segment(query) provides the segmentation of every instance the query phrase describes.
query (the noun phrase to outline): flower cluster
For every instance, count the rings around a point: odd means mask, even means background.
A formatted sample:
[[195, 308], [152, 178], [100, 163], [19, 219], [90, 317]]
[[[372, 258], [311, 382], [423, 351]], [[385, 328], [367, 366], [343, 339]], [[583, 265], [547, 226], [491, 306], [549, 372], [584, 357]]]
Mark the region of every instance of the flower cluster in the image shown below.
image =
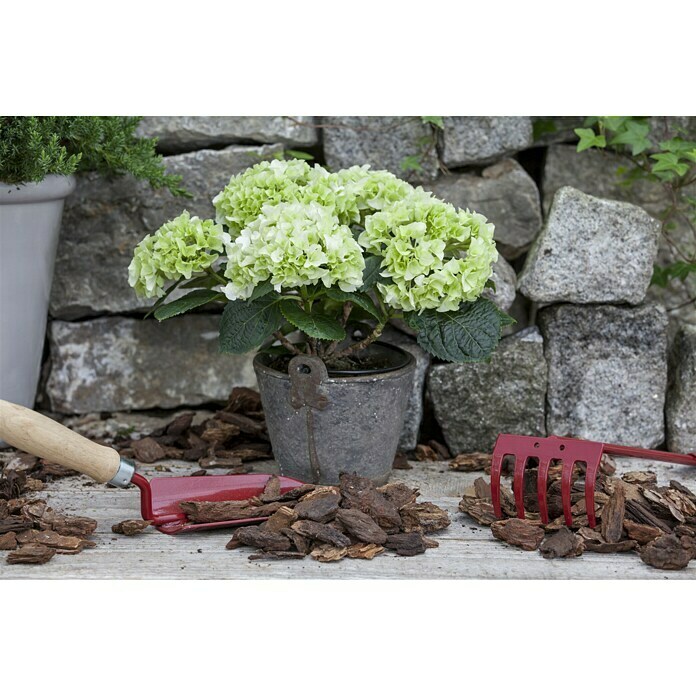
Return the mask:
[[387, 304], [406, 311], [420, 311], [424, 309], [443, 311], [455, 311], [462, 302], [476, 299], [481, 293], [492, 272], [492, 265], [498, 257], [493, 238], [494, 227], [484, 216], [468, 211], [457, 210], [449, 204], [426, 194], [414, 194], [367, 218], [365, 228], [357, 240], [365, 249], [383, 258], [381, 275], [392, 282], [378, 284], [378, 290]]
[[137, 246], [128, 269], [130, 284], [138, 294], [147, 297], [162, 297], [165, 293], [164, 282], [191, 278], [193, 274], [210, 268], [224, 250], [225, 244], [230, 238], [220, 225], [215, 224], [212, 220], [202, 220], [184, 211], [181, 215], [166, 223], [152, 235], [147, 235]]
[[229, 300], [247, 299], [259, 283], [269, 280], [277, 290], [311, 285], [320, 282], [327, 287], [334, 285], [349, 293], [360, 287], [365, 264], [361, 248], [354, 239], [348, 226], [342, 225], [330, 209], [313, 202], [309, 203], [284, 203], [264, 206], [260, 215], [243, 229], [237, 237], [226, 245], [228, 262], [225, 275], [231, 282], [223, 289]]

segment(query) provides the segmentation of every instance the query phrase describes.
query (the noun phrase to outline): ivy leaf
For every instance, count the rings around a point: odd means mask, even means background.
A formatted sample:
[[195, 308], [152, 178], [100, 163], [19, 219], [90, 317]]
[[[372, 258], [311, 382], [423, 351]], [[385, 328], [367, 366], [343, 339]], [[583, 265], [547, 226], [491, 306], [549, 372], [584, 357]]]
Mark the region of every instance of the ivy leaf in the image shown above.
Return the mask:
[[225, 306], [220, 325], [219, 352], [239, 354], [248, 352], [257, 348], [267, 338], [280, 328], [283, 322], [278, 298], [266, 296], [254, 301], [246, 300], [239, 300], [230, 302]]
[[439, 358], [452, 362], [466, 363], [488, 361], [499, 342], [503, 327], [515, 321], [495, 306], [491, 301], [480, 298], [472, 303], [463, 303], [457, 311], [447, 312], [438, 312], [434, 310], [425, 310], [420, 314], [412, 312], [405, 315], [405, 319], [412, 328], [418, 331], [417, 341], [422, 348]]
[[580, 139], [577, 146], [577, 153], [595, 147], [602, 148], [606, 147], [606, 140], [605, 136], [596, 134], [594, 130], [590, 128], [577, 128], [573, 130]]
[[432, 124], [437, 128], [443, 130], [444, 128], [444, 122], [442, 116], [421, 116], [422, 123], [427, 124]]
[[295, 302], [287, 302], [282, 304], [281, 309], [283, 316], [294, 326], [302, 331], [308, 336], [315, 338], [327, 340], [343, 340], [346, 336], [346, 332], [344, 328], [337, 320], [318, 313], [311, 313], [307, 312]]
[[172, 317], [183, 314], [208, 303], [223, 296], [216, 291], [205, 289], [201, 290], [195, 290], [182, 297], [167, 304], [162, 305], [154, 311], [155, 318], [159, 321], [163, 321]]
[[294, 159], [309, 160], [313, 160], [314, 156], [309, 153], [303, 151], [288, 149], [284, 150], [284, 154], [289, 157]]
[[400, 163], [400, 167], [402, 171], [407, 172], [421, 172], [423, 169], [421, 162], [420, 156], [416, 155], [410, 155], [403, 158]]
[[680, 162], [677, 154], [668, 152], [649, 155], [655, 162], [651, 168], [652, 172], [657, 174], [662, 173], [669, 175], [662, 178], [672, 178], [668, 176], [673, 173], [679, 176], [684, 176], [689, 170], [689, 166], [685, 163]]
[[557, 126], [553, 119], [536, 119], [533, 124], [533, 141], [538, 141], [544, 134], [554, 134], [557, 130]]
[[651, 283], [660, 287], [665, 288], [673, 278], [681, 281], [685, 281], [691, 273], [696, 274], [696, 263], [691, 263], [682, 261], [678, 261], [671, 264], [664, 266], [655, 265], [652, 278]]
[[630, 146], [632, 155], [636, 156], [648, 149], [651, 145], [650, 141], [647, 137], [650, 131], [650, 126], [646, 123], [628, 120], [625, 124], [625, 128], [616, 134], [609, 142], [610, 145], [624, 144]]
[[364, 292], [373, 288], [377, 282], [386, 282], [386, 280], [380, 275], [381, 271], [382, 258], [374, 255], [369, 255], [365, 257], [365, 267], [363, 273], [363, 283], [359, 290], [359, 291]]
[[358, 292], [349, 293], [332, 286], [327, 289], [326, 294], [332, 300], [343, 303], [349, 301], [358, 306], [378, 320], [383, 318], [380, 311], [375, 305], [372, 299], [366, 294]]

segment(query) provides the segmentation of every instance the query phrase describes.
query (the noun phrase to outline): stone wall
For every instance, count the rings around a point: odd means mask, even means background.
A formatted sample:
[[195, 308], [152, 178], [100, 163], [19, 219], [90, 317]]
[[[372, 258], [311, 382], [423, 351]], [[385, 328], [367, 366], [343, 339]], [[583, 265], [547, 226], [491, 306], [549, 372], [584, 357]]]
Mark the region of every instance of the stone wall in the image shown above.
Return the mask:
[[[494, 222], [501, 257], [495, 269], [495, 301], [518, 320], [489, 365], [443, 365], [431, 360], [408, 335], [393, 328], [387, 337], [415, 353], [419, 367], [401, 443], [404, 450], [415, 447], [424, 410], [424, 395], [452, 452], [490, 449], [498, 431], [570, 435], [655, 447], [665, 440], [665, 401], [669, 401], [667, 431], [673, 447], [696, 450], [693, 400], [696, 311], [693, 304], [668, 313], [665, 308], [683, 303], [684, 291], [657, 291], [648, 285], [654, 258], [670, 258], [654, 218], [663, 202], [661, 191], [644, 184], [628, 189], [618, 183], [616, 158], [603, 152], [575, 153], [573, 130], [583, 119], [562, 116], [535, 141], [533, 117], [445, 117], [442, 132], [417, 117], [156, 117], [143, 120], [140, 133], [157, 137], [169, 171], [181, 174], [193, 197], [185, 201], [127, 178], [108, 181], [92, 174], [80, 177], [77, 191], [67, 200], [51, 301], [47, 355], [40, 404], [61, 413], [152, 409], [199, 405], [222, 400], [234, 384], [254, 385], [251, 356], [222, 356], [214, 349], [218, 316], [208, 313], [191, 314], [162, 324], [143, 317], [146, 309], [127, 284], [127, 268], [136, 242], [185, 208], [201, 216], [213, 216], [211, 200], [232, 175], [259, 161], [279, 156], [287, 149], [305, 151], [332, 168], [368, 163], [408, 178], [458, 206], [476, 209]], [[668, 375], [668, 335], [676, 339]]]

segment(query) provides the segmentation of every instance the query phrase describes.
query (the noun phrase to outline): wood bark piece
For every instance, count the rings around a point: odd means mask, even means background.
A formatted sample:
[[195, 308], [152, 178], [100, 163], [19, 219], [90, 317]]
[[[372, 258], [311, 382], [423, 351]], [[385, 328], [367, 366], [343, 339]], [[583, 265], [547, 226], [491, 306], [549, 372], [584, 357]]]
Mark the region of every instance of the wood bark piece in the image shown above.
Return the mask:
[[167, 435], [180, 436], [186, 433], [190, 429], [195, 414], [192, 412], [186, 412], [178, 415], [168, 424], [165, 431]]
[[288, 490], [279, 497], [278, 501], [283, 502], [297, 500], [308, 494], [315, 490], [316, 486], [313, 484], [304, 484], [293, 489]]
[[458, 506], [460, 511], [468, 515], [481, 525], [488, 526], [492, 525], [497, 519], [491, 502], [479, 499], [475, 497], [465, 497], [460, 501]]
[[240, 458], [223, 458], [216, 455], [199, 458], [199, 465], [203, 470], [214, 469], [226, 469], [230, 470], [230, 473], [247, 473], [249, 469], [248, 465], [244, 464]]
[[612, 495], [602, 511], [601, 526], [601, 533], [605, 540], [610, 543], [615, 543], [621, 540], [623, 533], [623, 527], [625, 512], [625, 492], [622, 482], [617, 481]]
[[128, 519], [112, 525], [112, 533], [121, 534], [127, 536], [134, 536], [143, 532], [151, 525], [151, 521], [139, 519]]
[[259, 392], [247, 387], [234, 387], [231, 392], [228, 398], [228, 402], [224, 410], [225, 412], [241, 413], [256, 412], [261, 411], [262, 406]]
[[459, 454], [448, 463], [451, 470], [468, 472], [479, 471], [484, 471], [491, 466], [491, 454], [477, 452], [468, 454]]
[[629, 519], [624, 519], [624, 529], [629, 539], [633, 539], [642, 545], [650, 542], [663, 535], [664, 532], [652, 526], [635, 522]]
[[440, 461], [441, 459], [440, 455], [436, 451], [436, 450], [428, 445], [422, 444], [418, 444], [414, 452], [415, 458], [419, 461]]
[[394, 551], [399, 555], [404, 556], [412, 556], [425, 553], [426, 547], [421, 533], [417, 532], [404, 533], [389, 535], [385, 543], [386, 547]]
[[419, 495], [418, 489], [412, 488], [401, 482], [396, 482], [392, 483], [388, 483], [376, 489], [380, 493], [384, 495], [398, 510], [403, 506], [416, 501]]
[[358, 544], [353, 544], [347, 548], [347, 556], [350, 558], [371, 560], [376, 556], [384, 552], [385, 547], [374, 543], [362, 543]]
[[298, 517], [296, 513], [292, 508], [285, 506], [281, 507], [275, 512], [264, 522], [259, 526], [266, 531], [279, 532], [284, 529], [290, 527], [293, 523], [297, 521]]
[[401, 507], [399, 511], [402, 519], [402, 527], [404, 532], [419, 531], [426, 533], [430, 533], [444, 529], [450, 525], [450, 519], [448, 513], [440, 507], [430, 502], [424, 502], [422, 503], [411, 503]]
[[231, 521], [270, 516], [284, 505], [281, 501], [259, 505], [250, 505], [248, 500], [234, 500], [230, 501], [190, 501], [182, 502], [178, 505], [186, 515], [188, 520], [193, 523], [200, 523], [222, 521]]
[[15, 532], [7, 532], [7, 533], [0, 535], [0, 550], [12, 550], [16, 549], [18, 544], [16, 534]]
[[339, 478], [340, 482], [341, 506], [345, 508], [355, 508], [367, 514], [374, 519], [377, 524], [390, 534], [400, 531], [401, 519], [397, 507], [383, 494], [377, 491], [369, 479], [353, 474], [341, 474]]
[[279, 477], [276, 475], [272, 475], [266, 483], [263, 491], [259, 498], [263, 503], [277, 502], [281, 495], [281, 483]]
[[649, 543], [641, 550], [640, 555], [642, 561], [650, 566], [664, 570], [678, 570], [686, 567], [694, 556], [694, 552], [693, 547], [684, 547], [680, 539], [675, 535], [664, 535]]
[[407, 455], [404, 452], [398, 451], [395, 455], [392, 466], [393, 469], [400, 470], [408, 470], [413, 468], [411, 464], [409, 463]]
[[346, 547], [339, 548], [329, 544], [321, 544], [314, 547], [311, 552], [311, 557], [320, 562], [333, 562], [338, 561], [345, 557], [348, 551]]
[[326, 544], [331, 544], [340, 548], [345, 548], [350, 545], [350, 539], [332, 526], [308, 520], [300, 520], [292, 525], [291, 529], [304, 536]]
[[9, 553], [6, 560], [8, 564], [43, 564], [51, 560], [56, 553], [55, 549], [36, 544], [26, 544], [20, 548]]
[[78, 537], [71, 537], [62, 535], [52, 531], [42, 531], [31, 529], [17, 534], [17, 540], [20, 545], [41, 545], [56, 549], [57, 553], [78, 553], [84, 549], [84, 540]]
[[657, 476], [655, 472], [647, 471], [633, 471], [624, 473], [621, 477], [624, 482], [648, 487], [657, 485]]
[[237, 425], [217, 419], [211, 419], [205, 422], [205, 428], [200, 435], [201, 439], [209, 443], [215, 447], [221, 448], [233, 438], [241, 433], [240, 429]]
[[262, 551], [262, 552], [249, 555], [248, 559], [251, 561], [260, 560], [285, 560], [302, 559], [307, 555], [298, 551]]
[[544, 530], [539, 525], [529, 521], [517, 518], [511, 518], [506, 520], [498, 520], [491, 525], [491, 529], [494, 536], [498, 539], [504, 541], [509, 544], [520, 547], [524, 550], [530, 551], [538, 549], [544, 537]]
[[311, 551], [312, 543], [311, 539], [297, 532], [291, 528], [282, 528], [281, 533], [289, 539], [297, 550], [304, 555], [307, 555]]
[[145, 463], [152, 463], [165, 458], [166, 455], [161, 445], [152, 437], [146, 437], [139, 440], [134, 440], [132, 446], [135, 458], [139, 461]]
[[584, 548], [584, 541], [581, 536], [572, 532], [569, 528], [565, 527], [546, 537], [542, 542], [539, 548], [541, 554], [544, 558], [549, 559], [575, 557], [582, 555]]
[[234, 533], [233, 538], [245, 545], [252, 546], [267, 551], [289, 551], [293, 548], [290, 539], [286, 536], [277, 532], [264, 530], [257, 526], [239, 527]]
[[217, 413], [217, 418], [225, 424], [233, 426], [237, 429], [237, 433], [241, 432], [247, 435], [262, 436], [266, 436], [266, 426], [264, 421], [258, 421], [241, 414], [223, 411]]
[[67, 515], [56, 513], [52, 508], [48, 508], [38, 523], [41, 529], [50, 529], [61, 534], [68, 536], [89, 537], [94, 533], [98, 525], [97, 521], [92, 518], [80, 516]]
[[672, 528], [669, 524], [652, 513], [646, 504], [641, 503], [634, 500], [627, 499], [625, 504], [626, 506], [626, 514], [628, 518], [640, 523], [649, 525], [657, 528], [667, 534], [671, 532]]
[[340, 495], [332, 491], [328, 491], [318, 495], [314, 495], [308, 496], [301, 500], [295, 507], [295, 511], [299, 519], [306, 519], [323, 523], [327, 523], [334, 519], [339, 508]]
[[588, 540], [585, 541], [585, 550], [589, 552], [602, 553], [621, 553], [634, 550], [634, 549], [638, 548], [638, 543], [634, 540], [628, 539], [613, 543], [600, 541]]
[[336, 518], [344, 527], [349, 534], [359, 540], [366, 543], [376, 545], [383, 545], [387, 539], [387, 534], [370, 516], [356, 509], [342, 509], [337, 512]]
[[32, 528], [32, 522], [19, 515], [7, 515], [4, 519], [0, 519], [0, 535], [11, 531], [20, 532]]

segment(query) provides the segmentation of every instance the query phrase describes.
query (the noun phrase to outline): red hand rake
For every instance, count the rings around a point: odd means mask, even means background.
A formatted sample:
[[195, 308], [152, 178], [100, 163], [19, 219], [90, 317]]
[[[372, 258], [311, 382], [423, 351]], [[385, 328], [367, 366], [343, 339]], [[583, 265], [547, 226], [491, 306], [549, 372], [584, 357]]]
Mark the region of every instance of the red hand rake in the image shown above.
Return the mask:
[[596, 479], [602, 454], [663, 461], [696, 466], [696, 453], [681, 454], [554, 436], [543, 438], [506, 434], [500, 434], [497, 438], [492, 457], [491, 476], [491, 491], [494, 511], [498, 519], [502, 517], [500, 483], [503, 461], [506, 456], [514, 457], [514, 488], [515, 503], [518, 517], [524, 520], [524, 473], [530, 457], [538, 460], [537, 495], [541, 519], [544, 524], [549, 522], [547, 503], [547, 484], [549, 469], [553, 462], [561, 463], [561, 486], [563, 513], [567, 525], [572, 526], [571, 503], [571, 486], [574, 467], [578, 462], [586, 463], [585, 492], [586, 510], [590, 527], [595, 527], [596, 521], [594, 504]]

